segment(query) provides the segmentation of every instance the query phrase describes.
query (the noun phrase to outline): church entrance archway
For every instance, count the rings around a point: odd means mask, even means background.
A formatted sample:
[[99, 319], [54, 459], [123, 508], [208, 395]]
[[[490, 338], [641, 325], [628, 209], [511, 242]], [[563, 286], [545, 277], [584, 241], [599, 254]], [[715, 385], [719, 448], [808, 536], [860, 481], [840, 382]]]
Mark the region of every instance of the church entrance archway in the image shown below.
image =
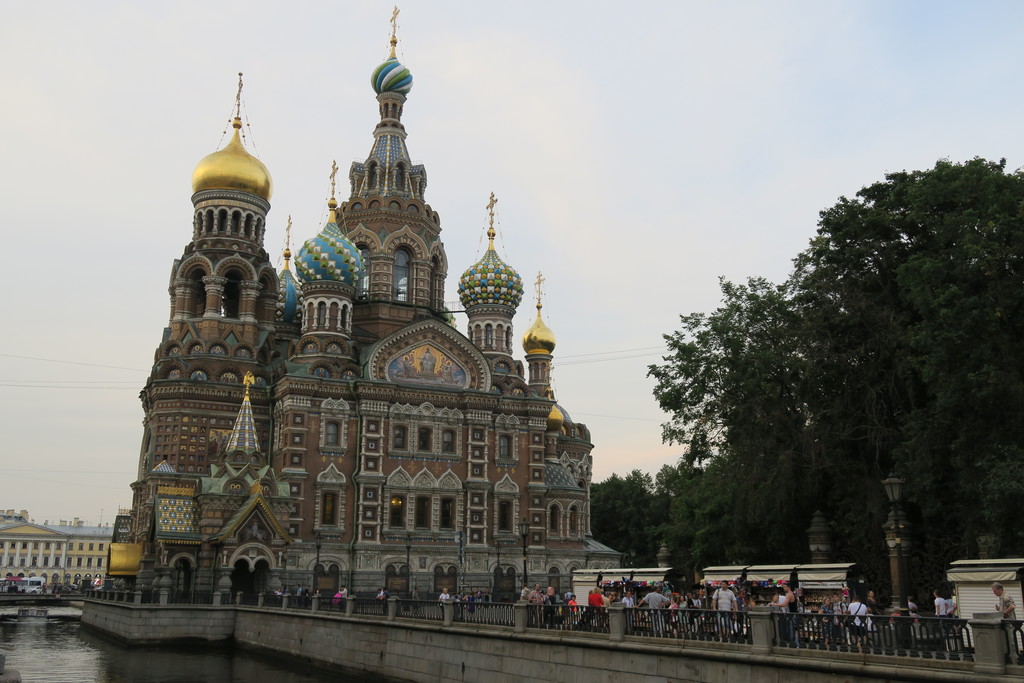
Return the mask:
[[191, 593], [193, 589], [194, 575], [192, 564], [186, 558], [180, 558], [172, 565], [172, 589], [175, 594], [180, 595], [186, 595]]
[[495, 569], [493, 587], [493, 600], [501, 602], [514, 602], [518, 597], [516, 577], [516, 572], [514, 568], [510, 567], [503, 569], [499, 567]]
[[439, 594], [445, 587], [453, 595], [457, 592], [458, 584], [458, 571], [455, 566], [445, 567], [439, 566], [434, 569], [434, 593]]

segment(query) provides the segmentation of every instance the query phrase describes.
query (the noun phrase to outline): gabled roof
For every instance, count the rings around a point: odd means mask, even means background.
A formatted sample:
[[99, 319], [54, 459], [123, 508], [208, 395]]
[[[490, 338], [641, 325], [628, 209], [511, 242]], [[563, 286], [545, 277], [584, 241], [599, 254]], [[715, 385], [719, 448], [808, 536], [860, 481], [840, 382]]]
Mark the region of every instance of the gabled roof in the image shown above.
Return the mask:
[[266, 499], [261, 492], [253, 494], [225, 524], [218, 533], [211, 537], [210, 541], [221, 541], [233, 536], [237, 536], [239, 531], [255, 512], [261, 510], [266, 521], [272, 528], [275, 534], [287, 543], [291, 543], [293, 540], [281, 525], [272, 511]]
[[69, 535], [67, 532], [28, 522], [14, 522], [8, 524], [0, 525], [0, 535], [7, 536], [43, 536], [64, 537]]

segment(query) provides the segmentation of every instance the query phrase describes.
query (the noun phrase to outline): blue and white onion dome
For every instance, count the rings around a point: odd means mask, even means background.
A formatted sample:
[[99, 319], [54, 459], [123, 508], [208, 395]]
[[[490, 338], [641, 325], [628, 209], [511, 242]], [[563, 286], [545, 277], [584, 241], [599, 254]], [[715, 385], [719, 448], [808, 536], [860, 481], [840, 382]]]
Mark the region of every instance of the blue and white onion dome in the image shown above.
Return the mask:
[[513, 268], [504, 263], [491, 247], [480, 260], [464, 272], [459, 281], [458, 293], [464, 309], [475, 305], [498, 304], [517, 308], [523, 296], [523, 286], [521, 277]]
[[371, 84], [377, 95], [386, 92], [395, 92], [406, 95], [411, 91], [413, 80], [411, 73], [408, 68], [401, 64], [396, 57], [392, 56], [374, 70], [371, 77]]
[[296, 270], [298, 278], [302, 283], [317, 281], [336, 281], [355, 286], [361, 277], [363, 267], [361, 254], [355, 245], [343, 234], [335, 222], [328, 222], [320, 233], [303, 244], [296, 259]]
[[296, 321], [296, 312], [299, 311], [300, 291], [289, 266], [291, 255], [290, 249], [286, 249], [284, 253], [285, 265], [280, 275], [279, 282], [279, 299], [278, 308], [282, 322], [291, 323]]

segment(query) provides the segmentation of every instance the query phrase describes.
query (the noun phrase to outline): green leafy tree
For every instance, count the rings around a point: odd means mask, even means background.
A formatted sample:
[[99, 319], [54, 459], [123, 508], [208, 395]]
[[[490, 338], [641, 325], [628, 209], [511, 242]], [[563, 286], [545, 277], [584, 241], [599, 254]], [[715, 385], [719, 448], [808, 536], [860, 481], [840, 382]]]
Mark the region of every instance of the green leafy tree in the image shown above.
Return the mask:
[[805, 528], [814, 509], [823, 509], [832, 521], [838, 544], [860, 558], [885, 558], [881, 527], [888, 511], [879, 482], [892, 470], [907, 479], [907, 504], [918, 538], [933, 545], [946, 541], [948, 554], [932, 568], [934, 574], [952, 555], [968, 556], [978, 535], [994, 532], [1003, 554], [1024, 552], [1024, 538], [1014, 523], [1024, 469], [1024, 297], [1024, 176], [997, 163], [976, 159], [959, 165], [942, 160], [928, 171], [893, 173], [821, 213], [817, 235], [796, 259], [793, 275], [781, 286], [754, 277], [742, 285], [722, 281], [722, 305], [712, 313], [683, 315], [680, 330], [666, 337], [669, 349], [663, 364], [651, 366], [657, 400], [670, 416], [663, 439], [684, 446], [686, 455], [673, 471], [661, 471], [656, 487], [672, 501], [661, 533], [681, 545], [682, 562], [805, 560], [807, 554]]

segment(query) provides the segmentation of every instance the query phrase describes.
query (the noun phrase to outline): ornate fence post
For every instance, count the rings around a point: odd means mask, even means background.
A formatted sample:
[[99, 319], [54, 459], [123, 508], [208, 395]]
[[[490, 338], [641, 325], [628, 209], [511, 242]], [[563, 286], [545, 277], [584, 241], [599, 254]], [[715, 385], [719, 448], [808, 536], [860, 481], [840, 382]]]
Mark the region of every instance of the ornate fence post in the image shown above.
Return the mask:
[[315, 613], [319, 611], [319, 606], [321, 597], [319, 593], [315, 593], [312, 597], [311, 602], [311, 612]]
[[608, 608], [609, 620], [609, 628], [610, 640], [615, 641], [623, 641], [626, 629], [626, 619], [625, 608], [622, 603], [614, 603]]
[[770, 654], [774, 637], [771, 607], [752, 607], [747, 614], [751, 634], [752, 646], [751, 653], [756, 654]]
[[282, 610], [287, 609], [290, 595], [286, 594], [283, 594], [281, 600], [281, 608]]
[[134, 593], [133, 603], [137, 605], [142, 605], [142, 591], [137, 589]]
[[165, 587], [159, 588], [159, 603], [162, 607], [168, 605], [169, 599], [169, 590]]
[[396, 619], [398, 608], [398, 597], [389, 597], [387, 604], [387, 613], [386, 621], [393, 621]]
[[235, 605], [241, 605], [243, 593], [239, 590], [236, 594], [235, 601]]
[[354, 616], [355, 602], [356, 598], [353, 596], [351, 596], [346, 599], [345, 608], [345, 612], [346, 616]]
[[1005, 673], [1008, 654], [1008, 647], [1006, 635], [1002, 623], [1001, 613], [997, 612], [990, 613], [974, 613], [972, 619], [968, 623], [972, 629], [975, 649], [975, 657], [974, 672], [979, 673], [1000, 675]]
[[257, 600], [257, 607], [262, 608], [264, 605], [265, 598], [265, 594], [261, 591], [258, 595]]
[[514, 632], [521, 633], [526, 631], [528, 614], [527, 615], [528, 603], [525, 601], [520, 600], [514, 604], [513, 608], [514, 624]]
[[212, 595], [212, 606], [221, 606], [222, 602], [222, 594], [219, 592], [214, 592]]
[[443, 625], [446, 626], [451, 626], [454, 621], [454, 606], [453, 602], [449, 600], [442, 603]]

